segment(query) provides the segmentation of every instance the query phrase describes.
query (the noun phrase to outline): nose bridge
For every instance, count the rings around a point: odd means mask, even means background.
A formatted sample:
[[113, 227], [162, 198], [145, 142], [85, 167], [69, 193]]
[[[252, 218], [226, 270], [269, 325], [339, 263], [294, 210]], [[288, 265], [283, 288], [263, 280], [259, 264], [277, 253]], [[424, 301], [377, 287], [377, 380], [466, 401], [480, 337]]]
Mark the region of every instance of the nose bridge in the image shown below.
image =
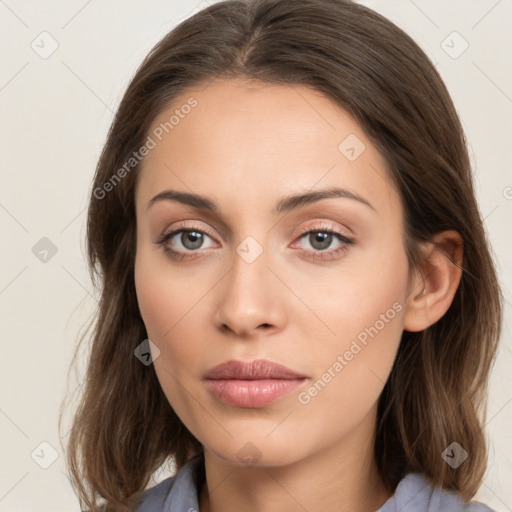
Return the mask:
[[253, 235], [248, 235], [235, 247], [232, 259], [232, 268], [228, 278], [229, 282], [229, 293], [237, 296], [239, 300], [248, 297], [251, 301], [263, 299], [262, 293], [269, 290], [268, 278], [270, 273], [267, 267], [269, 260], [269, 250], [267, 244], [263, 241], [260, 235], [258, 241]]
[[233, 331], [240, 333], [244, 332], [248, 333], [262, 324], [276, 325], [280, 323], [280, 307], [278, 303], [279, 294], [275, 287], [275, 278], [266, 266], [270, 263], [270, 251], [267, 244], [263, 239], [268, 239], [262, 229], [257, 236], [247, 235], [234, 248], [231, 269], [226, 276], [216, 315], [219, 326], [226, 325]]

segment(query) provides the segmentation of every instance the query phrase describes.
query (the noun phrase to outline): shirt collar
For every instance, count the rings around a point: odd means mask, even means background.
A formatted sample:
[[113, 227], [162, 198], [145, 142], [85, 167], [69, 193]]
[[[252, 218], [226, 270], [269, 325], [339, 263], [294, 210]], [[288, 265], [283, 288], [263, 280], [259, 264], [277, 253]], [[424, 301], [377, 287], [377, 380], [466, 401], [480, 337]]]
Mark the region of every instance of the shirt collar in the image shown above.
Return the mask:
[[[204, 451], [189, 461], [176, 474], [175, 480], [162, 508], [162, 512], [199, 512], [199, 494], [205, 479], [205, 470]], [[419, 473], [409, 473], [399, 483], [395, 492], [377, 512], [394, 512], [398, 510], [419, 510], [415, 507], [418, 503], [428, 502], [433, 490], [424, 476]]]
[[186, 463], [178, 472], [170, 492], [165, 501], [163, 508], [163, 512], [195, 512], [199, 511], [199, 498], [198, 494], [200, 491], [205, 479], [205, 469], [204, 452], [201, 453]]

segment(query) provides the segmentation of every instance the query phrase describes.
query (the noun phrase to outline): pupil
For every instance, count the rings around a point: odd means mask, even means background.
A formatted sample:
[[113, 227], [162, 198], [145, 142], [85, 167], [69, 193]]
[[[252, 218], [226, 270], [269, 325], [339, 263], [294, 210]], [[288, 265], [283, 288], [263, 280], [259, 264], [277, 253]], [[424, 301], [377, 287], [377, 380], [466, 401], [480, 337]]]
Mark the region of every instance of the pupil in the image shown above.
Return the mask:
[[189, 249], [196, 249], [200, 247], [202, 243], [202, 234], [194, 231], [187, 232], [183, 232], [181, 236], [183, 245]]
[[312, 246], [320, 250], [323, 250], [329, 247], [332, 239], [332, 234], [323, 232], [318, 232], [310, 235], [310, 241]]

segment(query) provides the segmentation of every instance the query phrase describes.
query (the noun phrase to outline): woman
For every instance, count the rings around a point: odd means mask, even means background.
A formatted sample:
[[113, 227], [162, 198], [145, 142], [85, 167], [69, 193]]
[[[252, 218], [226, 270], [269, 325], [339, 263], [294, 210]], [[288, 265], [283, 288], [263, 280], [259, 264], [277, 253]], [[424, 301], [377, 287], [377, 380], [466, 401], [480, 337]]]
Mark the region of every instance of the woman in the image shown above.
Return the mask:
[[[491, 510], [470, 500], [483, 480], [487, 456], [483, 429], [486, 386], [500, 334], [502, 298], [474, 193], [464, 134], [446, 87], [422, 50], [399, 27], [367, 8], [345, 0], [256, 0], [219, 2], [184, 21], [159, 42], [142, 63], [123, 97], [95, 172], [88, 217], [88, 254], [92, 275], [100, 278], [101, 294], [83, 398], [69, 439], [69, 465], [83, 509], [115, 511], [298, 511]], [[173, 461], [178, 473], [146, 491], [150, 476], [167, 461]]]

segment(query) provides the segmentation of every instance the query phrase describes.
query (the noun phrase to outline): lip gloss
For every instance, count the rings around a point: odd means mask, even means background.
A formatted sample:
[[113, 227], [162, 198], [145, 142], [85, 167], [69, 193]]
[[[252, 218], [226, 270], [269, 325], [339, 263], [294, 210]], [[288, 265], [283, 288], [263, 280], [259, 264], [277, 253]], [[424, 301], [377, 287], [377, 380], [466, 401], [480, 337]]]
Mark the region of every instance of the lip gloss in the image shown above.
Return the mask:
[[204, 384], [214, 396], [222, 402], [233, 406], [249, 408], [256, 408], [263, 407], [294, 391], [305, 382], [306, 378], [294, 379], [275, 379], [248, 380], [230, 379], [207, 379]]

